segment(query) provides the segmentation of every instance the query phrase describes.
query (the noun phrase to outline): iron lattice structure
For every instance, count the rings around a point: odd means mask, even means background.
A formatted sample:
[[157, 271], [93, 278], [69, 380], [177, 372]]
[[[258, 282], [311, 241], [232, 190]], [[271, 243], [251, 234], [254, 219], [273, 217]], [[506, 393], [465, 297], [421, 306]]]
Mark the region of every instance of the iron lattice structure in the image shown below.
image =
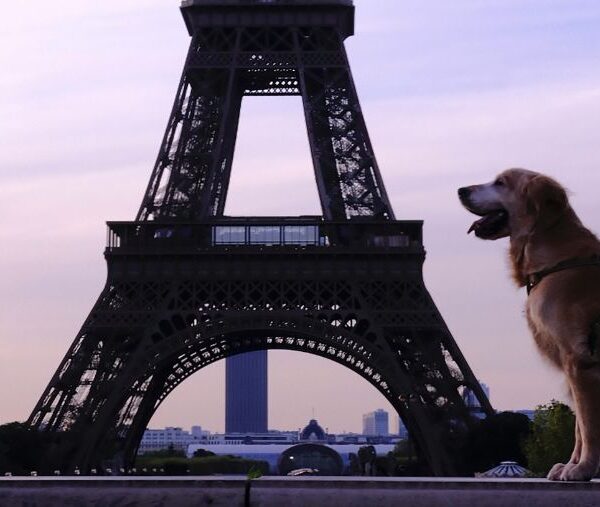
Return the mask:
[[[187, 0], [181, 7], [192, 40], [175, 101], [155, 167], [135, 222], [108, 223], [107, 285], [29, 418], [30, 426], [55, 435], [61, 441], [60, 465], [86, 469], [106, 462], [131, 464], [143, 432], [156, 409], [175, 387], [204, 366], [235, 354], [264, 349], [288, 349], [319, 355], [349, 367], [377, 388], [397, 410], [434, 475], [460, 473], [459, 452], [472, 417], [461, 396], [462, 389], [472, 389], [486, 413], [492, 409], [424, 285], [421, 269], [425, 258], [420, 221], [396, 221], [371, 146], [344, 47], [344, 39], [353, 34], [354, 8], [350, 0]], [[323, 215], [318, 217], [231, 218], [223, 216], [242, 98], [246, 95], [301, 95]]]

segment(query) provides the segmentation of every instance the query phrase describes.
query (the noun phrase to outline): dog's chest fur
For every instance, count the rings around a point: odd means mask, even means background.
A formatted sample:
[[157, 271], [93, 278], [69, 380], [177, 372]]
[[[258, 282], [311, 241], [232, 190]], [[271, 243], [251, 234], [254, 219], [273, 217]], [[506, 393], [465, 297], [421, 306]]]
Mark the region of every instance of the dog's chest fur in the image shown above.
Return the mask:
[[526, 313], [528, 324], [533, 336], [535, 342], [541, 354], [558, 368], [562, 368], [561, 352], [557, 344], [557, 340], [553, 335], [551, 322], [544, 318], [544, 314], [542, 306], [542, 301], [532, 296], [527, 302], [526, 307]]
[[600, 270], [588, 268], [584, 270], [573, 270], [556, 273], [545, 279], [531, 291], [526, 304], [526, 316], [535, 342], [539, 350], [552, 363], [563, 370], [566, 362], [575, 360], [583, 364], [589, 365], [593, 364], [600, 365], [600, 291], [592, 289], [600, 286]]

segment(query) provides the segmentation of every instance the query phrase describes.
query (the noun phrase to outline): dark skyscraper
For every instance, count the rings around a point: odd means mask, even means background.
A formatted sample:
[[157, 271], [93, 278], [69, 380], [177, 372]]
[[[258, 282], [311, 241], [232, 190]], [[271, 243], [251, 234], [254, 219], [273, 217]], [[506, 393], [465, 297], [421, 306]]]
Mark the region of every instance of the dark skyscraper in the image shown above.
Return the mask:
[[248, 432], [263, 433], [268, 431], [268, 395], [267, 350], [256, 351], [233, 356], [226, 359], [226, 433], [232, 433], [237, 432], [244, 433]]

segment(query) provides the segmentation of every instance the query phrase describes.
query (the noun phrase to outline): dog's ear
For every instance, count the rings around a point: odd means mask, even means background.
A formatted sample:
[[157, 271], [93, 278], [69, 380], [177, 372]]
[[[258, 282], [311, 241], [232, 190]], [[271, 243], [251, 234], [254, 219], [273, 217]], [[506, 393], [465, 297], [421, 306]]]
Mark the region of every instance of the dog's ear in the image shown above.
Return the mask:
[[538, 175], [531, 179], [525, 188], [525, 194], [528, 212], [535, 217], [535, 224], [536, 228], [544, 229], [554, 225], [559, 218], [566, 210], [568, 206], [568, 198], [565, 189], [558, 183], [554, 180], [546, 176]]

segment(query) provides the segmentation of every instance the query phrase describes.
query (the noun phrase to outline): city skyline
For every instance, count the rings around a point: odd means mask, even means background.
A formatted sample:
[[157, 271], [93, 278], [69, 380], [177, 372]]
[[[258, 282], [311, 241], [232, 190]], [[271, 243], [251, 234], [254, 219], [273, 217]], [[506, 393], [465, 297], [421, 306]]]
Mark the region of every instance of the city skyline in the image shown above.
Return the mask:
[[[533, 1], [431, 3], [426, 7], [401, 2], [357, 0], [357, 34], [347, 45], [366, 119], [392, 203], [399, 218], [425, 219], [426, 283], [475, 374], [493, 387], [496, 409], [524, 408], [564, 396], [560, 377], [539, 359], [521, 314], [524, 294], [511, 285], [504, 257], [505, 245], [478, 242], [465, 234], [471, 219], [459, 206], [455, 193], [458, 186], [491, 179], [496, 171], [515, 164], [547, 172], [570, 187], [575, 208], [588, 228], [600, 232], [600, 207], [595, 190], [600, 183], [595, 119], [600, 116], [599, 57], [600, 37], [592, 28], [600, 19], [600, 7], [592, 2], [550, 2], [538, 10]], [[155, 157], [188, 43], [176, 2], [147, 1], [142, 11], [137, 2], [127, 1], [114, 5], [88, 5], [60, 0], [51, 5], [9, 5], [0, 60], [7, 71], [0, 83], [1, 190], [0, 267], [2, 278], [0, 320], [0, 423], [26, 418], [91, 307], [106, 277], [102, 256], [106, 219], [127, 220], [134, 216]], [[230, 214], [314, 214], [319, 212], [299, 98], [275, 102], [255, 98], [244, 103], [228, 210]], [[353, 413], [360, 414], [379, 406], [392, 413], [391, 407], [370, 385], [338, 364], [298, 353], [270, 351], [270, 419], [279, 426], [315, 406], [317, 420], [339, 432]], [[150, 425], [166, 425], [175, 413], [183, 423], [207, 419], [206, 427], [224, 428], [224, 362], [201, 370], [166, 399]], [[286, 141], [274, 159], [261, 155], [275, 134]], [[281, 165], [293, 157], [282, 178]]]

